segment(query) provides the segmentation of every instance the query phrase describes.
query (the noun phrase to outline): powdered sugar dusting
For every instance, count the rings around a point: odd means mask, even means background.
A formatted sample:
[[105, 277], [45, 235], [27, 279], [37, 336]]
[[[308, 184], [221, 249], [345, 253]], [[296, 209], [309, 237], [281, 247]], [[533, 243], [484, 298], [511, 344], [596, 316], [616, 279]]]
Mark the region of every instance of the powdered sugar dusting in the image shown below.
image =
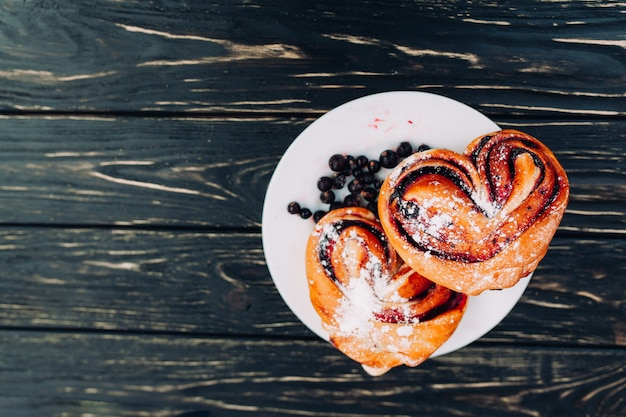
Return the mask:
[[499, 205], [489, 199], [486, 191], [482, 190], [474, 190], [470, 196], [473, 201], [481, 210], [487, 217], [492, 218], [497, 214], [500, 209]]
[[399, 336], [405, 337], [410, 336], [413, 332], [413, 327], [412, 327], [408, 325], [404, 325], [397, 328], [396, 331]]
[[[327, 223], [320, 229], [320, 248], [324, 253], [343, 239], [342, 252], [335, 254], [350, 274], [349, 278], [336, 283], [342, 291], [343, 295], [337, 314], [337, 318], [340, 333], [346, 335], [368, 335], [374, 329], [370, 320], [374, 318], [374, 312], [379, 310], [383, 307], [379, 295], [385, 293], [385, 289], [391, 278], [386, 259], [382, 259], [369, 249], [367, 241], [359, 233], [355, 227], [344, 232], [338, 228], [336, 223]], [[323, 261], [322, 266], [326, 268], [331, 268], [327, 261]]]
[[373, 326], [370, 320], [372, 318], [373, 312], [380, 305], [380, 301], [376, 297], [371, 286], [364, 280], [354, 278], [344, 290], [344, 296], [341, 301], [340, 307], [337, 311], [337, 315], [339, 326], [339, 333], [347, 335], [368, 335], [373, 331]]
[[[376, 314], [384, 310], [387, 303], [397, 304], [397, 308], [403, 311], [408, 318], [410, 313], [408, 300], [400, 296], [397, 291], [393, 291], [393, 281], [391, 275], [394, 271], [389, 271], [383, 260], [369, 251], [366, 260], [354, 255], [355, 245], [345, 244], [343, 252], [339, 255], [349, 270], [353, 271], [353, 275], [348, 281], [339, 285], [343, 293], [337, 313], [338, 332], [343, 335], [349, 335], [368, 338], [375, 338], [375, 323], [377, 323]], [[359, 245], [365, 245], [364, 239], [355, 231], [350, 231], [346, 237]], [[413, 331], [411, 326], [405, 325], [397, 329], [398, 336], [409, 336]], [[383, 326], [389, 331], [389, 326]]]

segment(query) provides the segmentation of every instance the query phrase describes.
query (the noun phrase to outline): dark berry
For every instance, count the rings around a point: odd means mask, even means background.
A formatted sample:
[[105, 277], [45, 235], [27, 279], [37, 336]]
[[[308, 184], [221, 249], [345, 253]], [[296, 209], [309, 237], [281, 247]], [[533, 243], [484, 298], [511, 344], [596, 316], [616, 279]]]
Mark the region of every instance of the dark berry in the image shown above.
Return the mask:
[[320, 200], [324, 203], [329, 204], [334, 202], [335, 200], [335, 195], [333, 191], [329, 190], [327, 191], [323, 191], [320, 195]]
[[375, 173], [379, 172], [381, 167], [379, 161], [375, 160], [370, 160], [368, 163], [368, 169], [370, 173]]
[[429, 146], [425, 144], [421, 144], [417, 149], [416, 152], [422, 152], [430, 149], [430, 146]]
[[357, 178], [361, 177], [363, 175], [363, 171], [362, 168], [356, 167], [354, 167], [351, 172], [352, 175]]
[[358, 195], [353, 194], [347, 195], [344, 200], [344, 206], [347, 207], [355, 207], [360, 205], [360, 201]]
[[359, 193], [364, 187], [363, 182], [357, 178], [354, 178], [348, 185], [348, 190], [352, 193]]
[[378, 196], [378, 191], [371, 187], [365, 187], [361, 193], [361, 194], [365, 200], [370, 202], [376, 200]]
[[290, 214], [300, 214], [301, 210], [301, 208], [300, 204], [294, 201], [289, 203], [287, 209]]
[[332, 202], [329, 207], [329, 212], [330, 210], [334, 210], [344, 207], [343, 202]]
[[374, 201], [369, 201], [366, 207], [371, 211], [378, 217], [378, 206], [376, 202]]
[[346, 155], [346, 160], [348, 164], [348, 169], [351, 169], [356, 166], [356, 160], [354, 156], [350, 155]]
[[359, 168], [365, 168], [369, 161], [367, 157], [363, 155], [361, 155], [356, 158], [356, 166]]
[[396, 151], [398, 155], [398, 156], [403, 158], [408, 156], [412, 154], [413, 150], [412, 145], [408, 142], [401, 142]]
[[381, 153], [379, 160], [380, 160], [380, 162], [381, 166], [385, 168], [391, 168], [395, 167], [398, 163], [398, 157], [397, 153], [392, 150], [386, 150]]
[[346, 176], [343, 174], [338, 174], [334, 177], [333, 182], [333, 188], [338, 189], [340, 189], [344, 187], [346, 182]]
[[300, 212], [300, 214], [301, 218], [306, 219], [310, 218], [312, 215], [312, 213], [310, 209], [306, 208], [302, 208]]
[[322, 210], [318, 210], [313, 214], [313, 218], [316, 223], [319, 222], [324, 215], [328, 213]]
[[334, 154], [336, 155], [331, 156], [329, 160], [329, 166], [332, 171], [337, 172], [342, 172], [348, 170], [350, 167], [348, 160], [345, 155], [338, 154]]
[[375, 189], [380, 190], [384, 181], [384, 180], [377, 178], [376, 178], [372, 184]]
[[333, 186], [333, 179], [329, 177], [325, 176], [318, 179], [317, 186], [320, 191], [325, 191], [330, 190]]
[[375, 179], [375, 175], [373, 173], [367, 172], [366, 173], [362, 173], [364, 174], [359, 178], [363, 181], [364, 184], [368, 185], [373, 183]]

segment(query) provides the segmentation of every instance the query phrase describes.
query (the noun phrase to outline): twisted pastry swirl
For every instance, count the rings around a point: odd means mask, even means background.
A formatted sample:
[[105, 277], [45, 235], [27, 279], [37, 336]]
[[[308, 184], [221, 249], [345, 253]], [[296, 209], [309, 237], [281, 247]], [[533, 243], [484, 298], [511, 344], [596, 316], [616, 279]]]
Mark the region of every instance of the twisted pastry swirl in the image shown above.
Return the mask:
[[441, 149], [426, 151], [409, 157], [390, 174], [382, 186], [379, 198], [380, 221], [390, 241], [404, 261], [421, 274], [438, 283], [473, 296], [487, 289], [501, 289], [515, 285], [521, 278], [532, 272], [543, 257], [563, 215], [568, 200], [569, 186], [566, 174], [554, 155], [546, 146], [531, 136], [515, 130], [502, 130], [476, 139], [469, 144], [463, 154]]
[[345, 354], [363, 365], [368, 372], [376, 375], [402, 364], [415, 366], [424, 361], [449, 338], [459, 323], [466, 306], [466, 296], [436, 284], [416, 273], [405, 264], [399, 265], [395, 249], [390, 245], [379, 223], [371, 211], [363, 208], [345, 208], [332, 211], [322, 218], [309, 238], [306, 255], [306, 267], [312, 304], [329, 332], [331, 342]]

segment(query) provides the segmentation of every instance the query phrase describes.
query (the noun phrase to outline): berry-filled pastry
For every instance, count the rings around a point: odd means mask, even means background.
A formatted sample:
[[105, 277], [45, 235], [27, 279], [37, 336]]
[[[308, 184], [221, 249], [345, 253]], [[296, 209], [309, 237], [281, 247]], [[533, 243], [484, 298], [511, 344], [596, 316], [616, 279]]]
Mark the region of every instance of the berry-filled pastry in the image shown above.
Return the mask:
[[415, 271], [433, 281], [459, 292], [476, 295], [486, 290], [509, 288], [533, 271], [544, 256], [562, 218], [568, 201], [569, 185], [566, 173], [552, 152], [538, 140], [527, 134], [514, 130], [503, 130], [476, 138], [468, 145], [462, 154], [442, 149], [433, 149], [411, 155], [395, 168], [384, 181], [378, 199], [378, 210], [381, 223], [388, 240], [405, 262]]
[[429, 357], [450, 337], [458, 325], [467, 306], [467, 297], [425, 278], [400, 261], [376, 217], [370, 210], [360, 207], [345, 207], [331, 211], [320, 219], [308, 240], [306, 252], [306, 269], [311, 301], [330, 336], [330, 342], [350, 358], [362, 364], [365, 370], [373, 375], [379, 375], [398, 365], [417, 366]]

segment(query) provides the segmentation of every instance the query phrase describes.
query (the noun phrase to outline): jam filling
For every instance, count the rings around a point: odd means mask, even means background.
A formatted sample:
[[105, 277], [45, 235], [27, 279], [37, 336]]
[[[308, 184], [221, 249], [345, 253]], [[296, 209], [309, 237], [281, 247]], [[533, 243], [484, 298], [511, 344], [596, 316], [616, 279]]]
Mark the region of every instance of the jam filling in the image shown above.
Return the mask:
[[320, 244], [318, 248], [318, 255], [320, 262], [324, 269], [326, 275], [337, 283], [338, 281], [332, 261], [333, 253], [337, 237], [346, 229], [353, 226], [363, 228], [373, 235], [381, 245], [385, 252], [386, 259], [392, 258], [391, 248], [383, 231], [371, 224], [357, 220], [340, 220], [332, 224], [331, 230], [322, 231], [320, 238]]
[[407, 314], [399, 309], [387, 309], [374, 313], [375, 319], [383, 323], [396, 324], [405, 324], [428, 321], [433, 319], [446, 312], [454, 309], [458, 307], [462, 308], [467, 301], [467, 295], [450, 290], [449, 296], [445, 301], [426, 312], [414, 315]]

